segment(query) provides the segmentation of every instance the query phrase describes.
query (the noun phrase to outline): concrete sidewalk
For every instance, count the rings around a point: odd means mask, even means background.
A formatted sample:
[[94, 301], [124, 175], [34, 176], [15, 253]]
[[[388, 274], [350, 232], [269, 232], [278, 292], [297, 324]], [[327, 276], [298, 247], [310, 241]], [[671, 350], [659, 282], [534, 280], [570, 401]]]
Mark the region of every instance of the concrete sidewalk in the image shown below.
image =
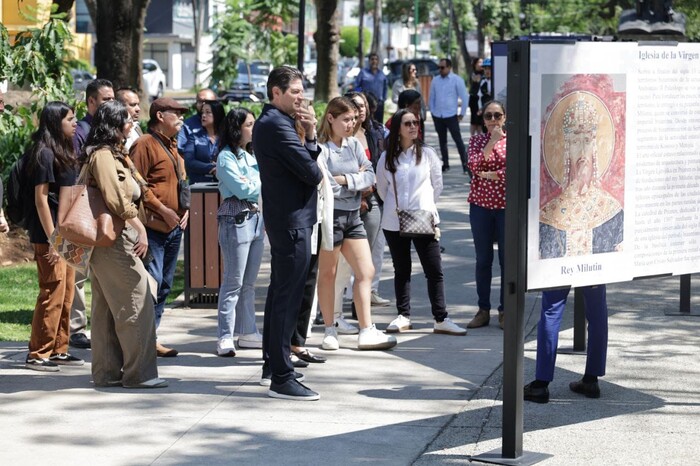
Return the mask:
[[[0, 465], [68, 464], [125, 465], [246, 464], [315, 465], [336, 464], [465, 464], [468, 456], [501, 448], [502, 331], [496, 326], [495, 312], [491, 326], [470, 331], [466, 338], [433, 334], [425, 281], [418, 265], [414, 266], [412, 331], [399, 335], [399, 346], [388, 352], [358, 352], [354, 336], [340, 336], [341, 350], [332, 353], [319, 350], [323, 332], [316, 326], [308, 346], [330, 360], [303, 370], [308, 385], [322, 395], [319, 402], [298, 402], [270, 399], [259, 383], [261, 360], [259, 350], [240, 350], [234, 359], [216, 358], [216, 309], [167, 309], [159, 333], [161, 341], [182, 351], [176, 359], [159, 359], [160, 375], [170, 381], [170, 387], [161, 390], [93, 389], [89, 367], [63, 367], [59, 373], [39, 373], [23, 369], [27, 343], [0, 343]], [[602, 398], [593, 401], [568, 391], [568, 382], [580, 378], [584, 356], [560, 355], [548, 405], [525, 404], [524, 450], [553, 455], [541, 464], [700, 464], [700, 448], [696, 438], [700, 408], [700, 318], [664, 316], [678, 307], [678, 279], [668, 278], [613, 285], [609, 286], [610, 334], [607, 375], [601, 382]], [[467, 178], [455, 168], [445, 175], [445, 192], [439, 206], [442, 222], [447, 301], [451, 317], [463, 326], [475, 314], [474, 254], [467, 214]], [[525, 382], [534, 378], [535, 328], [539, 315], [539, 295], [528, 294], [526, 309]], [[379, 292], [386, 297], [393, 296], [391, 261], [387, 253]], [[270, 269], [265, 258], [258, 289], [258, 319], [260, 323]], [[384, 328], [395, 316], [394, 307], [374, 307], [373, 314], [378, 327]], [[570, 308], [562, 327], [561, 346], [572, 345], [572, 313]], [[75, 354], [90, 361], [90, 350], [75, 350]], [[437, 145], [429, 123], [428, 142]], [[459, 168], [456, 152], [451, 163]]]

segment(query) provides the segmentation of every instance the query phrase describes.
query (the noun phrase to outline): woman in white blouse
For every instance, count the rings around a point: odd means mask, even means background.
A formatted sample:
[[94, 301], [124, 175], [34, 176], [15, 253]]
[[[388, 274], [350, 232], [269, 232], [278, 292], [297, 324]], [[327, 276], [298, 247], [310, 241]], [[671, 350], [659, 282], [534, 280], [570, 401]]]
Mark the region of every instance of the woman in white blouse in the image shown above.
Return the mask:
[[401, 237], [396, 209], [411, 210], [425, 210], [433, 212], [437, 224], [439, 220], [436, 202], [443, 188], [441, 162], [435, 151], [418, 140], [418, 118], [406, 109], [401, 109], [393, 116], [387, 149], [379, 161], [377, 168], [377, 192], [384, 201], [384, 215], [382, 219], [382, 226], [390, 251], [394, 267], [394, 284], [398, 317], [387, 326], [387, 333], [398, 333], [412, 328], [410, 317], [411, 243], [415, 248], [427, 279], [428, 293], [434, 319], [434, 333], [454, 335], [466, 335], [466, 329], [460, 327], [449, 318], [446, 309], [440, 247], [436, 237]]

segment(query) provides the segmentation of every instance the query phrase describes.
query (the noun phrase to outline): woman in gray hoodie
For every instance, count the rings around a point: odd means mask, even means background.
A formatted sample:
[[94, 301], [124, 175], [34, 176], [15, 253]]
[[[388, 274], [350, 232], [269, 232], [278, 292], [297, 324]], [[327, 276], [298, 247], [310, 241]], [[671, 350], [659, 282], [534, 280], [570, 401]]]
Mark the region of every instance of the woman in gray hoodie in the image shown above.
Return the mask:
[[335, 296], [334, 287], [338, 261], [341, 253], [350, 265], [355, 275], [353, 293], [360, 329], [358, 340], [358, 350], [383, 350], [396, 346], [396, 339], [379, 331], [372, 323], [370, 308], [371, 283], [374, 275], [371, 253], [363, 223], [360, 216], [361, 193], [375, 183], [375, 177], [371, 162], [367, 158], [360, 142], [352, 136], [357, 117], [354, 105], [346, 97], [337, 97], [330, 101], [323, 116], [318, 134], [319, 141], [322, 145], [322, 156], [326, 161], [334, 191], [333, 234], [334, 251], [320, 251], [318, 287], [319, 302], [326, 326], [322, 349], [337, 350], [339, 346], [333, 315]]

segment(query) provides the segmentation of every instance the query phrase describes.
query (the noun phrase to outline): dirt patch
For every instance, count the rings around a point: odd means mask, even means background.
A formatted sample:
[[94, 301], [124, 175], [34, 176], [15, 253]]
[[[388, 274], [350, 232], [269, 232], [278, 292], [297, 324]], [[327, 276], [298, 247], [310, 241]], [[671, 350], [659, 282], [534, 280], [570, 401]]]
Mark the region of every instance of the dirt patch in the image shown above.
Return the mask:
[[21, 263], [25, 263], [33, 261], [33, 250], [27, 234], [24, 230], [20, 228], [12, 227], [10, 231], [6, 234], [0, 233], [0, 266], [6, 266]]

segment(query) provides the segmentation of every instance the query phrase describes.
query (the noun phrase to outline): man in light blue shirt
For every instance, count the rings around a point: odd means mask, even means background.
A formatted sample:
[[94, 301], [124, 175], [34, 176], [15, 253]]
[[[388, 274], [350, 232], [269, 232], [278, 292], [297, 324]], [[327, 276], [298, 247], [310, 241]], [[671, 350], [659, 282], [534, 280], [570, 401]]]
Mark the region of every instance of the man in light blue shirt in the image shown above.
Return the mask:
[[354, 90], [358, 92], [371, 93], [377, 98], [378, 102], [377, 110], [374, 114], [374, 119], [380, 122], [384, 122], [384, 103], [387, 97], [388, 89], [388, 81], [386, 76], [379, 67], [379, 56], [375, 53], [371, 53], [368, 57], [369, 63], [369, 67], [362, 69], [355, 80], [354, 86]]
[[467, 156], [465, 146], [460, 132], [459, 123], [463, 118], [468, 104], [468, 96], [465, 84], [462, 78], [451, 72], [452, 67], [451, 60], [447, 58], [442, 58], [439, 63], [439, 76], [433, 78], [430, 89], [429, 106], [439, 140], [440, 150], [443, 162], [442, 171], [446, 172], [450, 169], [447, 145], [447, 133], [448, 129], [457, 147], [460, 157], [463, 170], [465, 174], [469, 174], [467, 166]]

